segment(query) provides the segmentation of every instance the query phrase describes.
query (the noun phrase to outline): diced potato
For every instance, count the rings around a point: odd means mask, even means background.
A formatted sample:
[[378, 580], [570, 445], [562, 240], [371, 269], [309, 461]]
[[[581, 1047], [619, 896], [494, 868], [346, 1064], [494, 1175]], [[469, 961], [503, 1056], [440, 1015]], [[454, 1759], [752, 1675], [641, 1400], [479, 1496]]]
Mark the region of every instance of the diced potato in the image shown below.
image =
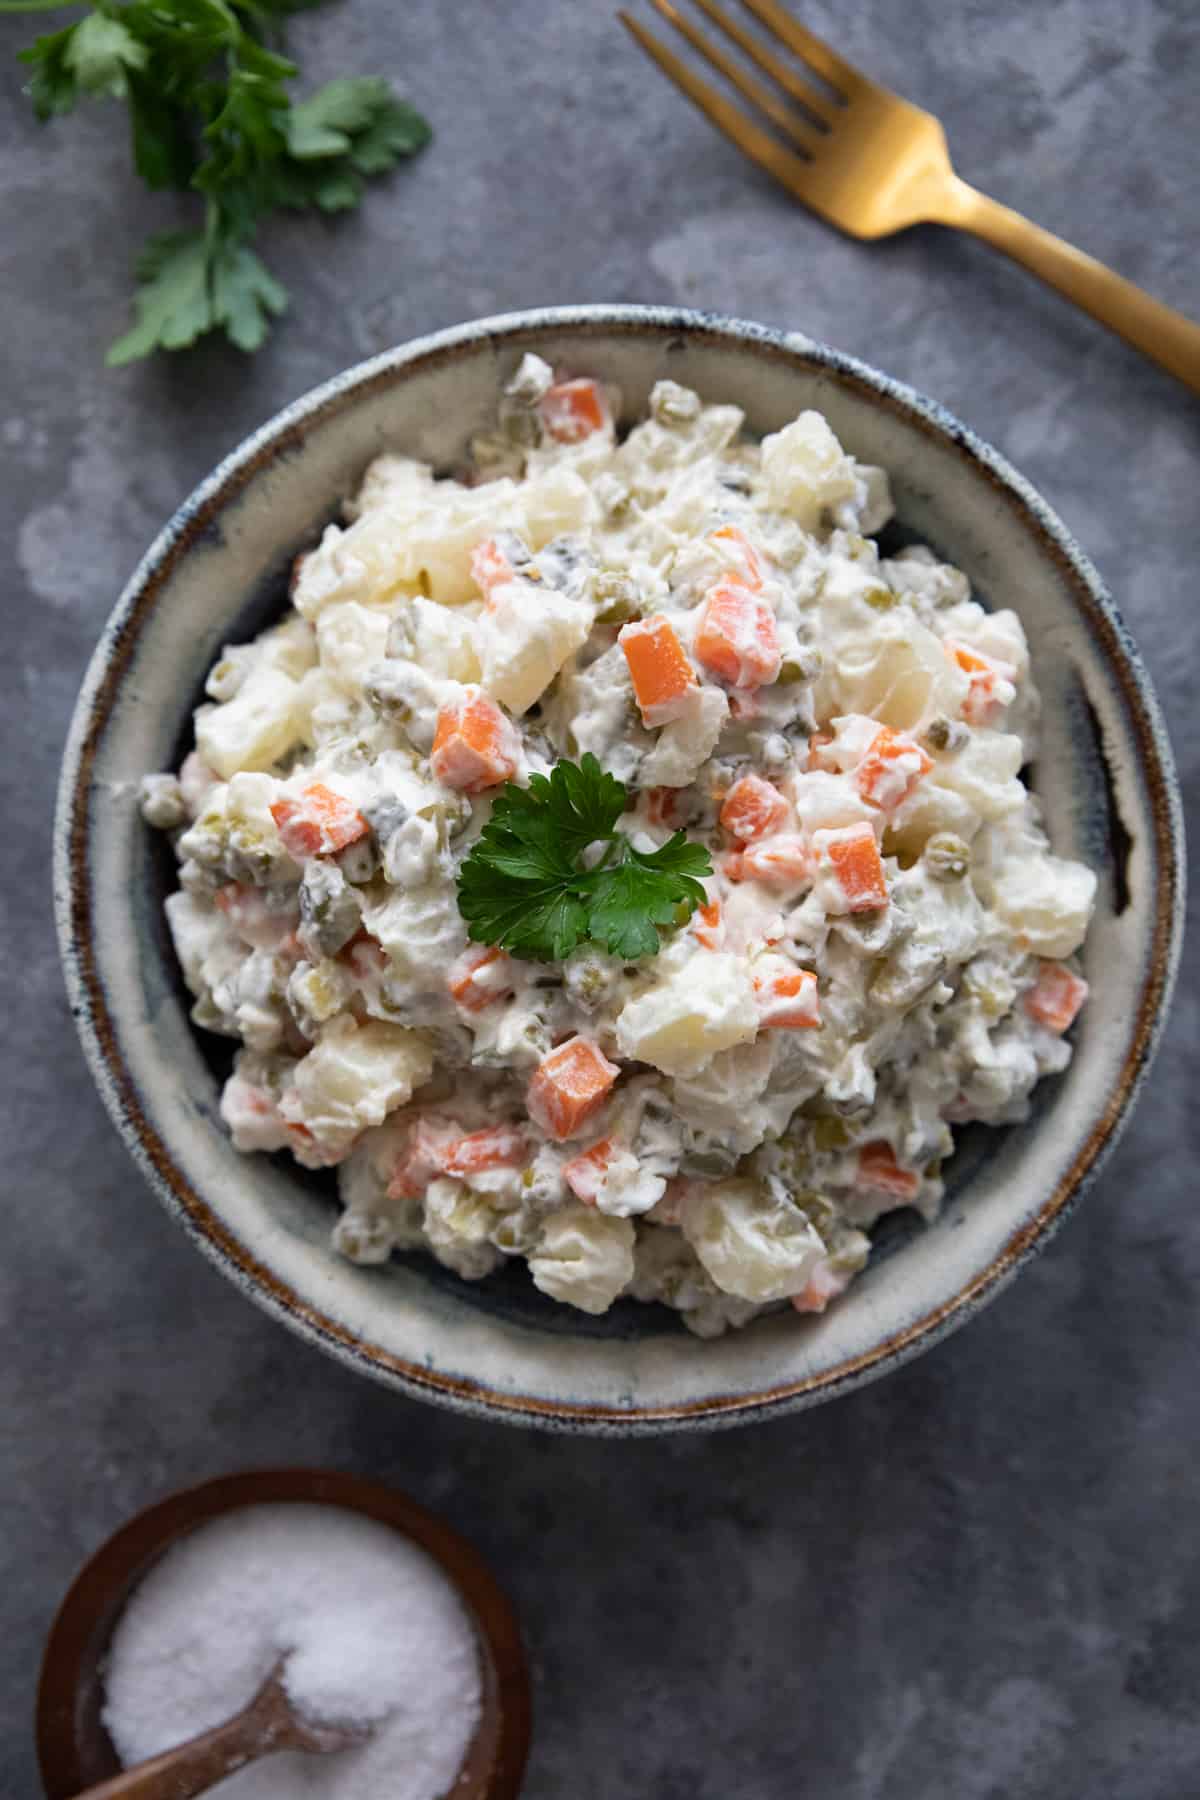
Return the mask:
[[780, 1300], [803, 1290], [812, 1272], [825, 1253], [824, 1243], [804, 1212], [757, 1181], [741, 1178], [713, 1184], [696, 1184], [683, 1206], [682, 1229], [708, 1274], [722, 1291], [762, 1304]]
[[805, 530], [815, 531], [820, 523], [822, 511], [856, 496], [855, 467], [822, 415], [809, 409], [781, 431], [767, 436], [762, 442], [762, 467], [771, 504], [796, 519]]
[[196, 744], [203, 761], [226, 781], [240, 770], [260, 771], [268, 769], [299, 741], [297, 711], [298, 685], [277, 668], [252, 672], [232, 699], [220, 705], [199, 707], [196, 716]]
[[293, 1082], [280, 1103], [281, 1114], [290, 1123], [302, 1125], [328, 1150], [344, 1149], [365, 1129], [382, 1123], [387, 1114], [410, 1099], [414, 1090], [429, 1079], [434, 1061], [430, 1042], [419, 1032], [373, 1020], [360, 1025], [344, 1015], [327, 1027], [318, 1044], [294, 1067]]
[[523, 714], [542, 694], [571, 654], [584, 643], [591, 625], [591, 610], [587, 605], [541, 585], [513, 581], [495, 589], [491, 609], [478, 624], [483, 687], [514, 714]]
[[1044, 852], [1028, 850], [1006, 859], [982, 876], [978, 883], [983, 898], [1015, 936], [1020, 947], [1051, 960], [1070, 956], [1083, 941], [1092, 913], [1097, 885], [1095, 873], [1084, 865]]
[[368, 670], [385, 656], [390, 622], [388, 614], [378, 608], [368, 608], [354, 601], [343, 605], [325, 609], [317, 618], [316, 635], [322, 669], [341, 687], [356, 698], [361, 691]]
[[720, 1052], [754, 1038], [759, 1024], [753, 986], [744, 959], [729, 952], [700, 950], [674, 973], [638, 997], [627, 1002], [617, 1020], [617, 1043], [623, 1057], [650, 1063], [667, 1074], [685, 1076], [697, 1074]]
[[553, 1298], [594, 1314], [603, 1314], [634, 1277], [635, 1227], [630, 1219], [610, 1216], [576, 1203], [561, 1208], [547, 1217], [536, 1250], [529, 1256], [528, 1266], [536, 1287]]

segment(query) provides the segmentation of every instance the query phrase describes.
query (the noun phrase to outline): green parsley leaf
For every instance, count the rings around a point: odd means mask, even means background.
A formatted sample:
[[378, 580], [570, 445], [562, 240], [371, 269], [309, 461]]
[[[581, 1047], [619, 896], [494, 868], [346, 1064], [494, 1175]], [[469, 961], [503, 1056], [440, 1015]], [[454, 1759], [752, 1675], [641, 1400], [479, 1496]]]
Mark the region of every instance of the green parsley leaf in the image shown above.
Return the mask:
[[94, 97], [128, 98], [128, 72], [144, 69], [149, 52], [119, 20], [94, 13], [81, 21], [70, 34], [65, 51], [65, 61], [74, 76], [80, 91]]
[[19, 59], [33, 68], [29, 91], [36, 117], [43, 122], [72, 110], [79, 96], [77, 79], [69, 61], [69, 49], [78, 27], [72, 26], [58, 32], [40, 37], [27, 49], [19, 53]]
[[[427, 122], [378, 76], [336, 79], [293, 107], [287, 87], [299, 71], [276, 47], [287, 18], [325, 0], [90, 0], [86, 16], [66, 29], [38, 38], [20, 57], [31, 69], [29, 93], [39, 120], [70, 111], [82, 97], [113, 98], [128, 105], [135, 169], [149, 187], [199, 191], [205, 202], [204, 231], [170, 232], [151, 238], [139, 268], [135, 326], [112, 347], [108, 361], [119, 365], [157, 349], [180, 349], [217, 330], [244, 351], [257, 348], [286, 304], [286, 294], [252, 249], [264, 217], [281, 207], [340, 211], [359, 205], [367, 181], [424, 147], [431, 135]], [[0, 0], [0, 13], [22, 10], [21, 0]], [[49, 10], [44, 0], [23, 0], [29, 11]]]
[[458, 871], [458, 903], [473, 941], [498, 945], [520, 959], [560, 961], [587, 940], [628, 961], [654, 955], [660, 947], [659, 928], [682, 923], [706, 897], [701, 881], [713, 872], [707, 851], [679, 831], [656, 852], [641, 852], [615, 827], [629, 800], [624, 784], [603, 771], [590, 752], [578, 764], [558, 761], [549, 777], [532, 775], [526, 790], [509, 783], [496, 795], [490, 819]]
[[208, 279], [208, 252], [204, 233], [163, 233], [149, 239], [136, 266], [140, 284], [134, 301], [138, 321], [134, 328], [110, 347], [106, 360], [110, 366], [118, 366], [149, 354], [156, 348], [176, 349], [188, 346], [214, 325]]

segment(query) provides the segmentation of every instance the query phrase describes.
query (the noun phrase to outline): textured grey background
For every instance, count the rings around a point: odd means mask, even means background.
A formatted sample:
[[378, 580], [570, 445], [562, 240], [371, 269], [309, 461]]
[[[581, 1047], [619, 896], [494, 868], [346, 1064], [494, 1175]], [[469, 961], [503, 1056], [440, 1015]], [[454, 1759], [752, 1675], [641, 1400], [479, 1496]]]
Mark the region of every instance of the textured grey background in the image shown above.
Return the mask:
[[[263, 1318], [197, 1256], [143, 1188], [92, 1094], [62, 995], [49, 914], [49, 819], [59, 749], [84, 663], [121, 583], [166, 514], [227, 448], [285, 401], [361, 356], [435, 326], [524, 304], [629, 298], [701, 304], [806, 330], [868, 358], [944, 401], [1014, 459], [1060, 510], [1106, 573], [1157, 680], [1190, 792], [1197, 782], [1197, 401], [983, 247], [928, 229], [870, 248], [842, 240], [791, 206], [662, 84], [615, 24], [609, 0], [345, 0], [295, 30], [310, 74], [392, 72], [435, 119], [437, 144], [338, 226], [285, 221], [268, 253], [295, 292], [295, 313], [255, 360], [217, 349], [106, 374], [101, 351], [125, 324], [129, 261], [142, 235], [175, 215], [131, 184], [121, 115], [102, 107], [38, 130], [12, 60], [32, 22], [0, 20], [0, 267], [4, 299], [0, 426], [5, 604], [3, 978], [4, 1228], [1, 1241], [0, 1793], [38, 1792], [29, 1727], [36, 1663], [53, 1608], [80, 1560], [131, 1511], [178, 1484], [256, 1462], [304, 1461], [356, 1468], [400, 1483], [475, 1538], [517, 1600], [535, 1662], [537, 1711], [529, 1800], [743, 1800], [822, 1793], [852, 1800], [1159, 1800], [1200, 1794], [1200, 1491], [1197, 999], [1187, 978], [1137, 1122], [1080, 1215], [995, 1309], [926, 1358], [838, 1405], [739, 1433], [630, 1444], [555, 1439], [459, 1420], [374, 1390]], [[1059, 0], [1058, 5], [811, 0], [805, 16], [886, 81], [942, 114], [963, 173], [1194, 313], [1200, 209], [1193, 121], [1200, 19], [1194, 0]]]

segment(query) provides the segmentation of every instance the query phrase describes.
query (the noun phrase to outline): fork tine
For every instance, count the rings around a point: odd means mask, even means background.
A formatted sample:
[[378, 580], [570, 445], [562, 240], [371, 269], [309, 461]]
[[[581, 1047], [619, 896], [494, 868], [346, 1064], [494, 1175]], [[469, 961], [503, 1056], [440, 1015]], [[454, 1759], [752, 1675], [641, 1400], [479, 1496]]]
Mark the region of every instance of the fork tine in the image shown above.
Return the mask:
[[717, 4], [717, 0], [696, 0], [696, 4], [768, 75], [820, 122], [832, 125], [843, 108], [823, 94], [818, 94], [811, 85], [781, 63], [766, 49], [761, 40], [734, 19]]
[[755, 106], [804, 149], [814, 148], [820, 137], [819, 132], [805, 120], [799, 119], [791, 109], [761, 83], [741, 70], [735, 62], [676, 8], [672, 0], [652, 0], [652, 4], [663, 18], [676, 27], [708, 62], [717, 69]]
[[848, 100], [858, 95], [879, 91], [873, 83], [854, 66], [836, 54], [826, 42], [803, 26], [776, 0], [741, 0], [743, 4], [782, 42]]
[[685, 62], [669, 50], [626, 11], [620, 10], [617, 15], [642, 48], [667, 76], [740, 150], [777, 179], [802, 201], [806, 200], [806, 177], [812, 165], [765, 132], [714, 88], [694, 74]]

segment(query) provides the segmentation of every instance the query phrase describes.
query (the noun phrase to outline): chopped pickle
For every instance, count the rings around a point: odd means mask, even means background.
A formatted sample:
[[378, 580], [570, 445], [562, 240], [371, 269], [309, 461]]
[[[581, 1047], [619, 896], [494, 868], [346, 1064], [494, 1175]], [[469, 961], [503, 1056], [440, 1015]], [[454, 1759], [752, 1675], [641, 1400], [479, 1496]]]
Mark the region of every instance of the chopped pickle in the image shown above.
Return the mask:
[[897, 597], [889, 588], [882, 586], [876, 586], [867, 590], [862, 597], [867, 605], [871, 607], [874, 611], [882, 613], [893, 609], [897, 603]]
[[641, 617], [643, 609], [642, 602], [636, 583], [624, 573], [608, 569], [602, 569], [595, 575], [593, 591], [598, 610], [596, 615], [597, 623], [605, 625], [620, 625]]
[[810, 1129], [814, 1146], [818, 1151], [827, 1152], [844, 1148], [849, 1144], [851, 1134], [844, 1120], [836, 1116], [826, 1115], [811, 1119]]

